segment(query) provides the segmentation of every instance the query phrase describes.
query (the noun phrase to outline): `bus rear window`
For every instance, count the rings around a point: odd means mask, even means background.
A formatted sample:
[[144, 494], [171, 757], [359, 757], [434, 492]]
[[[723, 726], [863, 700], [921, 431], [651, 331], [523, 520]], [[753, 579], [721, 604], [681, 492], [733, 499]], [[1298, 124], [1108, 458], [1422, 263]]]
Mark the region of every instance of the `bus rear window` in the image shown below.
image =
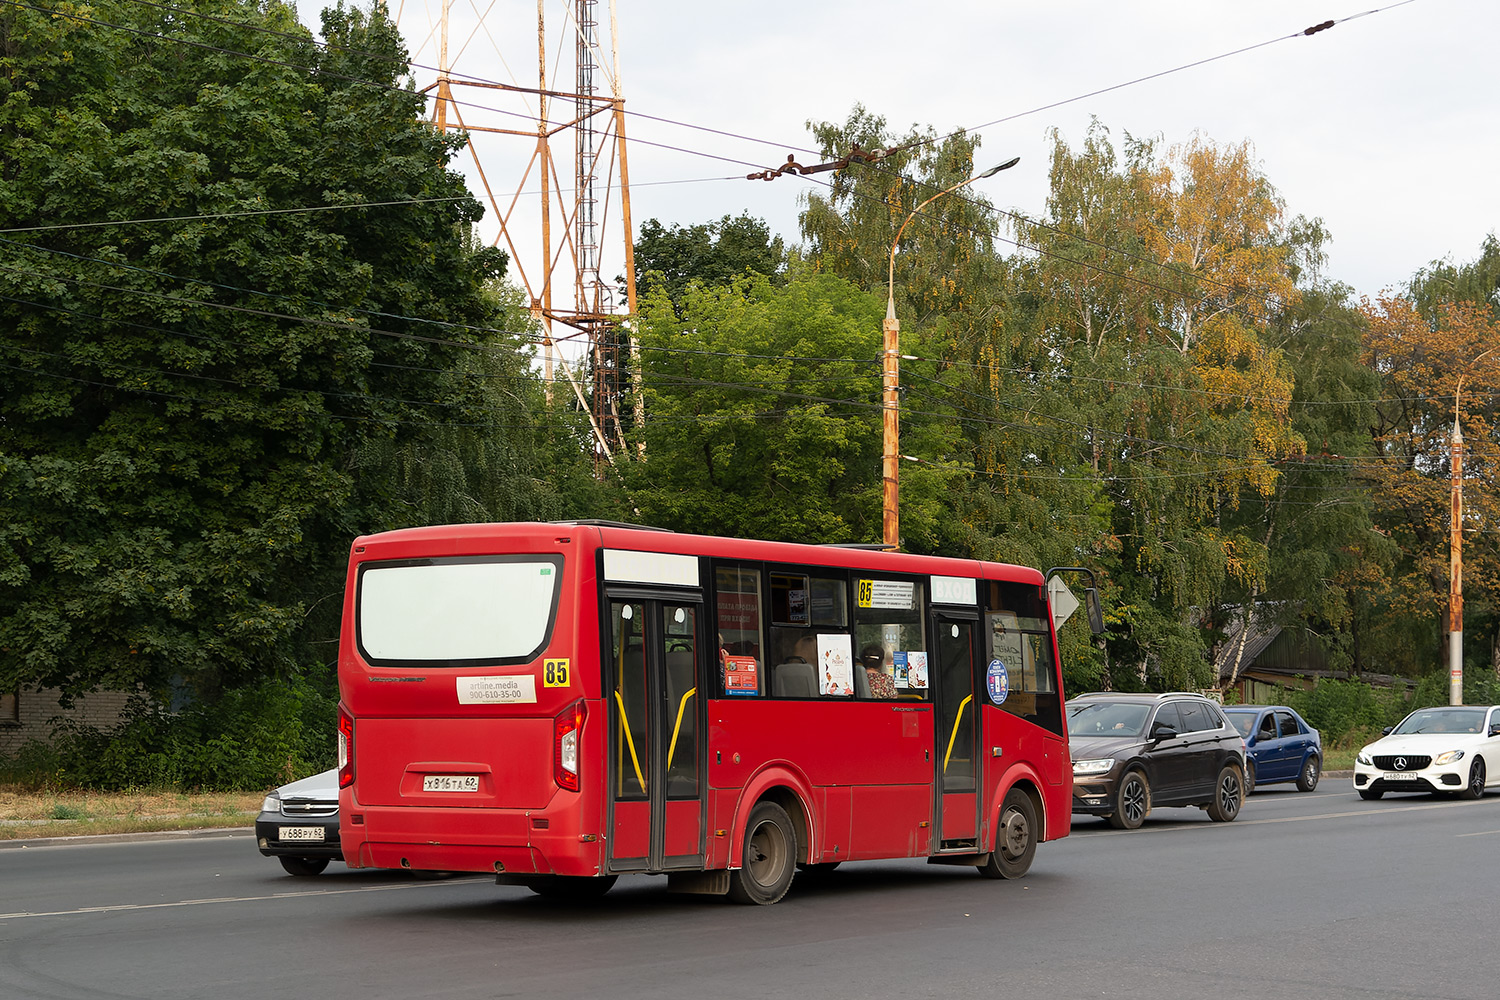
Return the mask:
[[562, 566], [562, 558], [530, 555], [468, 559], [436, 559], [366, 564], [360, 569], [357, 599], [357, 639], [362, 656], [372, 665], [467, 665], [526, 662], [538, 655], [549, 641], [556, 615]]

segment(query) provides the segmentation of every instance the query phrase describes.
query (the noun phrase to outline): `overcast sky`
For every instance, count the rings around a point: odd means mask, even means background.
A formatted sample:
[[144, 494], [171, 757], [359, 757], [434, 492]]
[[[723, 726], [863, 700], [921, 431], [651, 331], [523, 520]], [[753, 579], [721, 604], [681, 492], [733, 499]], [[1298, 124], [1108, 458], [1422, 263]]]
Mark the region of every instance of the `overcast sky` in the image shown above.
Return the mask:
[[[1500, 113], [1495, 108], [1500, 91], [1500, 2], [1493, 0], [1181, 0], [946, 0], [823, 0], [770, 4], [701, 0], [618, 0], [619, 77], [626, 103], [633, 219], [688, 225], [749, 211], [795, 243], [799, 200], [811, 180], [744, 181], [745, 172], [783, 162], [789, 152], [810, 163], [807, 120], [843, 121], [859, 102], [901, 132], [913, 125], [976, 131], [982, 140], [978, 168], [1019, 155], [1018, 167], [975, 185], [998, 206], [1033, 215], [1045, 213], [1049, 129], [1078, 146], [1095, 116], [1115, 135], [1158, 136], [1166, 146], [1200, 133], [1222, 144], [1251, 140], [1263, 171], [1285, 199], [1288, 216], [1320, 216], [1333, 237], [1328, 275], [1370, 295], [1398, 285], [1433, 258], [1471, 259], [1500, 222]], [[449, 37], [455, 72], [534, 87], [538, 70], [535, 0], [454, 0]], [[489, 137], [479, 149], [486, 176], [501, 199], [538, 189], [535, 176], [523, 185], [527, 140]], [[438, 0], [396, 0], [392, 4], [417, 64], [435, 67]], [[464, 90], [466, 121], [525, 128], [524, 105], [494, 91]], [[571, 2], [543, 0], [555, 88], [572, 90], [573, 56], [562, 44]], [[618, 274], [618, 225], [602, 231], [605, 278]], [[536, 226], [522, 206], [511, 221], [524, 242]], [[600, 36], [609, 41], [609, 2], [598, 0]], [[1311, 37], [1299, 32], [1328, 19], [1339, 23]], [[607, 93], [614, 75], [605, 67], [596, 82]], [[417, 69], [419, 86], [435, 74]], [[477, 33], [475, 9], [487, 11]]]

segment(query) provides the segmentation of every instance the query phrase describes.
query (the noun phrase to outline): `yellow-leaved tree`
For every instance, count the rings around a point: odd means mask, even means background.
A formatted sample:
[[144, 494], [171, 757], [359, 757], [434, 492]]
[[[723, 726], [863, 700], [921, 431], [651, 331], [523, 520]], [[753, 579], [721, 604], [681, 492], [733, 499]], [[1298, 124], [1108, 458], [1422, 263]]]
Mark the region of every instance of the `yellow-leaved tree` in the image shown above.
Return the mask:
[[1470, 303], [1441, 303], [1424, 315], [1409, 297], [1386, 295], [1363, 307], [1369, 323], [1367, 361], [1382, 375], [1385, 385], [1376, 431], [1378, 461], [1371, 472], [1379, 520], [1404, 556], [1389, 586], [1392, 609], [1441, 623], [1448, 604], [1452, 434], [1456, 419], [1463, 439], [1462, 487], [1464, 515], [1463, 573], [1466, 593], [1490, 594], [1500, 585], [1500, 550], [1494, 528], [1500, 520], [1500, 446], [1495, 439], [1496, 393], [1500, 388], [1500, 324], [1492, 310]]

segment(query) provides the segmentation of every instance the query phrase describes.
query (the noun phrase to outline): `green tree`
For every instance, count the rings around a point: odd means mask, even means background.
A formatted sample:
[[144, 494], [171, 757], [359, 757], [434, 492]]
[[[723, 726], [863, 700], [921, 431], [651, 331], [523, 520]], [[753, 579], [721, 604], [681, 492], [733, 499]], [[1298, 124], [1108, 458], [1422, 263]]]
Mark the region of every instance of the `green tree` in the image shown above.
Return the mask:
[[[882, 306], [878, 299], [831, 275], [796, 274], [783, 286], [774, 286], [766, 276], [750, 275], [724, 287], [689, 286], [678, 311], [662, 287], [642, 298], [640, 332], [647, 402], [646, 461], [625, 471], [631, 501], [649, 523], [690, 531], [815, 542], [865, 542], [878, 540], [881, 532], [879, 327]], [[930, 519], [936, 498], [917, 496], [907, 510], [919, 531]]]
[[776, 283], [784, 279], [787, 265], [787, 253], [781, 236], [773, 237], [764, 221], [743, 213], [737, 217], [726, 215], [716, 222], [665, 227], [654, 218], [643, 223], [634, 247], [637, 289], [643, 292], [659, 283], [674, 302], [680, 302], [689, 284], [694, 282], [711, 287], [725, 286], [748, 273], [764, 275]]
[[[1289, 456], [1277, 464], [1280, 472], [1274, 493], [1267, 495], [1252, 488], [1242, 490], [1237, 509], [1223, 512], [1267, 547], [1265, 578], [1228, 591], [1225, 602], [1238, 608], [1240, 621], [1254, 614], [1260, 621], [1300, 630], [1324, 649], [1329, 665], [1337, 669], [1369, 669], [1372, 656], [1391, 647], [1394, 617], [1381, 613], [1380, 602], [1397, 549], [1377, 530], [1367, 472], [1374, 455], [1375, 402], [1381, 391], [1380, 378], [1363, 360], [1366, 323], [1358, 309], [1348, 303], [1348, 288], [1337, 285], [1311, 287], [1273, 320], [1264, 335], [1266, 342], [1287, 356], [1297, 374], [1290, 412], [1293, 428], [1307, 443], [1306, 454]], [[1230, 660], [1236, 671], [1244, 664]]]
[[1003, 261], [995, 254], [993, 210], [983, 194], [967, 187], [935, 200], [915, 216], [911, 215], [924, 201], [973, 176], [978, 139], [962, 132], [940, 137], [932, 128], [913, 128], [901, 137], [889, 130], [885, 119], [857, 105], [844, 123], [808, 123], [826, 159], [843, 159], [856, 149], [881, 153], [873, 160], [855, 158], [834, 174], [825, 193], [809, 193], [799, 220], [810, 266], [885, 298], [890, 287], [900, 328], [900, 350], [909, 360], [901, 362], [900, 519], [903, 546], [912, 552], [978, 552], [973, 525], [963, 519], [955, 499], [964, 490], [975, 461], [957, 420], [971, 404], [952, 365], [969, 358], [973, 345], [994, 336], [1004, 322], [1006, 276]]
[[1365, 305], [1367, 359], [1385, 383], [1374, 429], [1377, 459], [1371, 471], [1377, 522], [1401, 550], [1386, 597], [1395, 616], [1418, 629], [1404, 658], [1405, 668], [1419, 674], [1446, 660], [1452, 456], [1451, 436], [1456, 420], [1463, 433], [1464, 586], [1474, 603], [1465, 605], [1466, 657], [1484, 648], [1475, 639], [1488, 633], [1491, 659], [1500, 662], [1500, 636], [1495, 632], [1492, 594], [1500, 583], [1500, 549], [1492, 532], [1473, 528], [1494, 523], [1500, 512], [1500, 448], [1497, 444], [1497, 388], [1500, 383], [1500, 318], [1487, 306], [1463, 300], [1441, 302], [1427, 315], [1410, 296], [1391, 295]]
[[1415, 274], [1408, 284], [1408, 294], [1422, 314], [1434, 322], [1439, 308], [1446, 303], [1465, 302], [1484, 307], [1500, 316], [1500, 243], [1492, 232], [1482, 242], [1479, 255], [1475, 260], [1457, 265], [1449, 259], [1435, 261]]
[[472, 247], [466, 231], [482, 210], [447, 163], [461, 143], [422, 123], [423, 97], [399, 86], [407, 54], [381, 6], [368, 14], [337, 7], [324, 12], [322, 49], [283, 3], [217, 0], [183, 11], [106, 1], [53, 15], [12, 7], [0, 15], [0, 369], [0, 688], [43, 683], [74, 694], [97, 688], [162, 690], [176, 678], [206, 695], [260, 677], [286, 675], [313, 657], [328, 658], [349, 538], [398, 520], [402, 482], [360, 470], [371, 447], [414, 440], [436, 425], [488, 422], [490, 405], [465, 366], [475, 343], [516, 356], [500, 366], [519, 379], [527, 365], [512, 339], [488, 332], [495, 308], [484, 286], [504, 269], [504, 255]]
[[[1117, 617], [1109, 643], [1113, 684], [1205, 687], [1212, 682], [1206, 655], [1225, 596], [1238, 588], [1263, 590], [1269, 561], [1264, 530], [1236, 513], [1243, 494], [1273, 495], [1281, 459], [1301, 453], [1302, 441], [1287, 418], [1294, 380], [1287, 359], [1265, 336], [1268, 319], [1298, 297], [1293, 281], [1294, 247], [1275, 192], [1252, 165], [1247, 146], [1219, 147], [1200, 139], [1159, 153], [1155, 143], [1126, 136], [1122, 157], [1097, 121], [1078, 151], [1055, 136], [1047, 216], [1016, 225], [1020, 243], [1036, 252], [1017, 269], [1013, 328], [986, 348], [1005, 377], [991, 381], [997, 423], [1006, 412], [1027, 430], [1012, 435], [988, 431], [1002, 476], [1040, 479], [1058, 518], [1037, 537], [1052, 552], [1072, 529], [1078, 557], [1106, 569]], [[1029, 462], [1059, 470], [1050, 484]], [[1006, 487], [1025, 491], [1028, 480]]]
[[[391, 505], [383, 516], [385, 526], [393, 528], [429, 524], [568, 519], [586, 517], [621, 518], [625, 515], [618, 483], [596, 479], [588, 459], [590, 433], [587, 421], [569, 396], [549, 407], [534, 368], [520, 362], [530, 355], [502, 342], [482, 344], [457, 358], [449, 376], [468, 385], [465, 404], [443, 423], [429, 423], [411, 437], [370, 439], [357, 457], [360, 479], [385, 486]], [[510, 283], [497, 283], [488, 290], [495, 311], [491, 322], [500, 329], [540, 335], [538, 325], [530, 318], [523, 290]]]

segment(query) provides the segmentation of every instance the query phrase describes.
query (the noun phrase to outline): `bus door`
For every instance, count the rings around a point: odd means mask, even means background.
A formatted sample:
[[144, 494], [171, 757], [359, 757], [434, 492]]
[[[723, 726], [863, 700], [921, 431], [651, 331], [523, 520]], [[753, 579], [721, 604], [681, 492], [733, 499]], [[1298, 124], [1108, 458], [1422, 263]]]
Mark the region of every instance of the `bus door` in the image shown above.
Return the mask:
[[608, 856], [610, 871], [657, 871], [703, 867], [705, 852], [705, 800], [703, 792], [702, 743], [704, 698], [700, 696], [700, 663], [704, 630], [701, 601], [611, 594], [609, 605], [609, 635], [602, 645], [607, 664], [610, 734], [609, 764], [610, 808]]
[[936, 700], [935, 753], [937, 796], [935, 823], [940, 850], [977, 850], [979, 823], [980, 756], [977, 751], [979, 714], [975, 682], [975, 638], [978, 618], [940, 610], [933, 615], [936, 640], [936, 661], [933, 691]]

